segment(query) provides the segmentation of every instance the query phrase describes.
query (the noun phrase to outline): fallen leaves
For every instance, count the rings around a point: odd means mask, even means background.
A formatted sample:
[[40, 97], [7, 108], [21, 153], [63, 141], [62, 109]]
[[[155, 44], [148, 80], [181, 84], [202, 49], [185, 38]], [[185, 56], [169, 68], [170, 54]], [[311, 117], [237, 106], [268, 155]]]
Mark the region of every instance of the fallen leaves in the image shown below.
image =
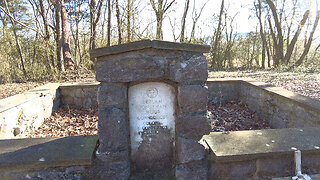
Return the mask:
[[212, 122], [212, 131], [215, 132], [235, 131], [244, 130], [251, 130], [266, 129], [270, 128], [270, 127], [267, 122], [260, 118], [257, 114], [250, 111], [246, 105], [240, 102], [229, 102], [229, 103], [218, 105], [220, 104], [212, 104], [208, 106], [208, 111], [207, 115], [208, 119]]
[[90, 135], [97, 134], [98, 119], [97, 110], [91, 109], [85, 110], [69, 108], [59, 108], [52, 116], [46, 119], [41, 127], [33, 133], [30, 137], [34, 138], [37, 137], [60, 137], [69, 136]]

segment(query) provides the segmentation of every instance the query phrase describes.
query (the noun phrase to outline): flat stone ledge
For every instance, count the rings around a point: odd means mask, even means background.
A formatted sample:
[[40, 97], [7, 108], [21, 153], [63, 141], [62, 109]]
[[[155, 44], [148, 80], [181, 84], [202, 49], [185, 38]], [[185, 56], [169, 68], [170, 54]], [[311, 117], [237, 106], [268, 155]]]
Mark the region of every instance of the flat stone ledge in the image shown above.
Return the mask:
[[98, 139], [97, 135], [91, 135], [89, 136], [74, 136], [54, 138], [30, 138], [22, 139], [0, 140], [0, 171], [7, 171], [12, 169], [16, 170], [17, 169], [27, 170], [36, 169], [41, 169], [55, 167], [82, 166], [90, 166], [92, 162], [92, 156]]
[[303, 155], [306, 153], [320, 153], [320, 128], [306, 128], [302, 129], [290, 128], [285, 129], [273, 129], [259, 130], [241, 131], [237, 131], [225, 133], [217, 132], [213, 132], [203, 137], [204, 140], [209, 147], [213, 159], [217, 162], [230, 162], [248, 160], [255, 159], [259, 157], [265, 157], [279, 155], [293, 155], [293, 151], [297, 150], [301, 150]]
[[99, 85], [101, 83], [99, 82], [78, 82], [74, 83], [61, 83], [60, 82], [59, 87], [66, 88], [71, 87], [69, 88], [78, 87], [95, 87]]
[[130, 43], [117, 45], [109, 47], [106, 47], [94, 49], [90, 51], [90, 54], [92, 58], [96, 58], [98, 57], [116, 54], [144, 49], [152, 48], [156, 49], [169, 50], [188, 51], [193, 52], [205, 53], [209, 52], [210, 48], [210, 46], [206, 45], [195, 44], [183, 43], [172, 42], [156, 40], [143, 40], [139, 41], [133, 42]]
[[0, 113], [7, 110], [24, 103], [28, 101], [30, 101], [36, 98], [45, 96], [48, 94], [54, 94], [59, 87], [59, 83], [49, 83], [42, 86], [32, 89], [21, 94], [19, 94], [5, 98], [6, 99], [0, 99]]

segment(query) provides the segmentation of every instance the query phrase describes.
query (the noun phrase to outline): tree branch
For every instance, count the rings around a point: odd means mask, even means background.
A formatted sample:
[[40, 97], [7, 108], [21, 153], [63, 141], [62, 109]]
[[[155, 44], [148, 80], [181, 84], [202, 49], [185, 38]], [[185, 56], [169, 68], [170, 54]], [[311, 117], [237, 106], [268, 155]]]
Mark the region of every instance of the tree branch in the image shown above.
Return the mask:
[[1, 10], [13, 21], [28, 29], [32, 30], [38, 33], [39, 33], [39, 35], [43, 37], [43, 34], [41, 32], [34, 28], [30, 27], [23, 23], [17, 20], [13, 17], [12, 16], [10, 13], [5, 10], [5, 7], [4, 9], [1, 5], [0, 7], [0, 11]]

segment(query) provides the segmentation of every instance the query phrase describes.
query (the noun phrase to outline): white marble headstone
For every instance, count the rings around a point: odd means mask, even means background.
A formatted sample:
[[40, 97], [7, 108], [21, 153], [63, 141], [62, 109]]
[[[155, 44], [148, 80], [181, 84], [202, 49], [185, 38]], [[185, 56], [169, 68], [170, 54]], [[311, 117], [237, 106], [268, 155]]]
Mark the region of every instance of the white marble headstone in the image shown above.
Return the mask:
[[[132, 154], [136, 153], [142, 141], [142, 132], [150, 127], [150, 124], [159, 123], [161, 127], [167, 128], [170, 132], [170, 136], [174, 139], [175, 125], [174, 111], [175, 103], [174, 88], [168, 84], [159, 82], [146, 82], [148, 83], [143, 83], [130, 87], [128, 92], [129, 106], [130, 129], [131, 145], [131, 150]], [[153, 141], [150, 138], [149, 141]]]

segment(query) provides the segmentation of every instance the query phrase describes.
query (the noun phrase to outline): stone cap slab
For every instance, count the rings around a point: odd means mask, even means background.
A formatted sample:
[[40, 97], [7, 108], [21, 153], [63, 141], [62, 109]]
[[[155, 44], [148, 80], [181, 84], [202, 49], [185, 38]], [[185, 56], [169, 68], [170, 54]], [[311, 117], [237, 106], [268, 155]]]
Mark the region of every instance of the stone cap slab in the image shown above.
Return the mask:
[[4, 111], [19, 105], [23, 103], [48, 94], [55, 94], [57, 89], [59, 88], [59, 83], [50, 83], [43, 85], [25, 92], [21, 94], [19, 94], [5, 98], [0, 100], [0, 113]]
[[238, 131], [229, 132], [225, 133], [221, 132], [212, 132], [208, 135], [203, 136], [203, 139], [209, 148], [211, 153], [214, 160], [220, 162], [226, 162], [250, 160], [255, 159], [259, 157], [267, 157], [277, 155], [293, 155], [293, 151], [298, 150], [302, 150], [302, 157], [304, 153], [320, 153], [320, 128], [305, 128], [301, 129], [291, 128], [287, 128], [283, 129], [270, 129], [260, 130]]
[[54, 138], [32, 138], [20, 139], [0, 140], [0, 171], [6, 171], [12, 169], [20, 169], [24, 170], [35, 169], [40, 169], [54, 167], [83, 166], [81, 165], [87, 166], [91, 165], [92, 161], [91, 159], [98, 139], [97, 135], [93, 135], [89, 136], [74, 136]]
[[186, 43], [181, 43], [164, 41], [156, 40], [140, 40], [142, 41], [137, 41], [113, 46], [94, 49], [90, 51], [91, 58], [95, 58], [110, 55], [122, 53], [132, 51], [151, 48], [155, 49], [170, 50], [185, 51], [194, 52], [205, 53], [209, 52], [211, 46], [207, 45], [194, 44]]
[[59, 87], [67, 88], [69, 87], [73, 88], [71, 87], [94, 87], [99, 85], [101, 83], [97, 81], [93, 82], [78, 82], [64, 83], [60, 83]]

